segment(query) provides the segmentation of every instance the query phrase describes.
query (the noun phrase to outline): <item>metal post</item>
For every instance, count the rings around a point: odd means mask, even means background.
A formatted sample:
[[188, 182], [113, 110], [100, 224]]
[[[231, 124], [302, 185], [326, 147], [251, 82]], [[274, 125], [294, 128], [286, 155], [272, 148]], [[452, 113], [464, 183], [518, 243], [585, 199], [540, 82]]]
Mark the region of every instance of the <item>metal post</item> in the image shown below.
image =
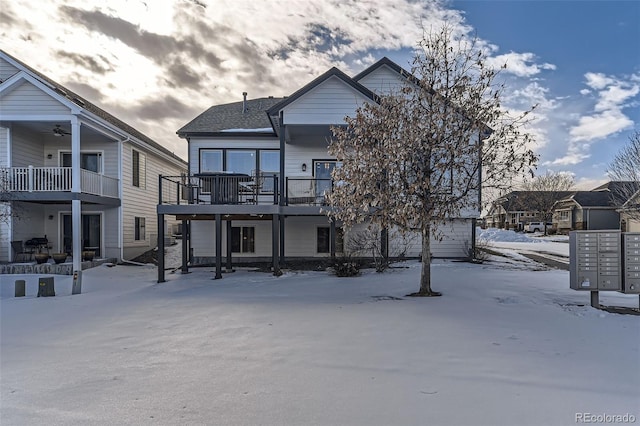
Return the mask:
[[181, 235], [182, 243], [182, 273], [185, 274], [189, 273], [188, 266], [188, 250], [187, 227], [187, 220], [182, 220], [182, 231]]
[[216, 268], [215, 279], [221, 279], [222, 277], [222, 234], [222, 225], [221, 214], [215, 214], [215, 229], [216, 263]]
[[274, 276], [279, 276], [282, 274], [280, 270], [279, 261], [279, 240], [279, 215], [273, 215], [272, 218], [272, 267]]
[[226, 272], [234, 272], [232, 266], [232, 222], [229, 218], [226, 222]]
[[280, 252], [279, 255], [280, 267], [284, 267], [285, 261], [285, 216], [283, 215], [279, 215], [279, 234], [280, 232], [279, 240], [280, 244], [279, 245]]
[[591, 298], [591, 305], [593, 308], [600, 309], [599, 298], [599, 292], [597, 291], [592, 291], [590, 292]]
[[158, 246], [157, 253], [158, 273], [158, 277], [157, 282], [160, 283], [165, 282], [164, 267], [164, 251], [165, 247], [164, 234], [164, 214], [157, 214], [157, 230], [158, 234], [157, 236]]
[[332, 260], [335, 260], [336, 254], [336, 226], [335, 219], [331, 217], [330, 224], [330, 255]]

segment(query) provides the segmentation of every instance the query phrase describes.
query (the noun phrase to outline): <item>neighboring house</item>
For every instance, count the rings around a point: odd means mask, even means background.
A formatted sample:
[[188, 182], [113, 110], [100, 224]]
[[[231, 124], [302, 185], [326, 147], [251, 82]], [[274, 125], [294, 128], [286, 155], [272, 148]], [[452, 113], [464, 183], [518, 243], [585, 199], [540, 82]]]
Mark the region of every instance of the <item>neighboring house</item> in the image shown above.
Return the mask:
[[545, 200], [551, 197], [560, 199], [572, 193], [569, 191], [512, 191], [505, 195], [497, 198], [491, 205], [485, 219], [486, 226], [490, 227], [517, 230], [524, 230], [530, 222], [545, 221], [538, 210], [539, 200]]
[[618, 211], [620, 215], [620, 229], [624, 232], [640, 232], [640, 189], [635, 194], [626, 201]]
[[623, 190], [630, 182], [619, 182], [611, 181], [590, 191], [575, 191], [566, 197], [558, 201], [554, 207], [553, 223], [555, 228], [560, 232], [566, 233], [573, 230], [620, 229], [621, 219], [619, 209], [624, 201], [621, 196]]
[[67, 253], [73, 257], [73, 270], [80, 270], [81, 250], [93, 250], [98, 258], [130, 259], [156, 246], [157, 240], [156, 211], [159, 173], [180, 175], [186, 172], [186, 162], [133, 128], [66, 88], [56, 83], [5, 52], [0, 50], [0, 178], [2, 185], [0, 199], [6, 221], [0, 221], [0, 262], [11, 262], [20, 246], [10, 243], [46, 237], [47, 241], [41, 248], [54, 252]]
[[[160, 216], [174, 216], [190, 225], [189, 252], [192, 263], [221, 262], [221, 257], [249, 260], [273, 260], [275, 269], [279, 259], [329, 257], [346, 250], [348, 237], [342, 231], [339, 223], [330, 222], [325, 213], [325, 195], [332, 187], [331, 171], [340, 164], [326, 152], [332, 126], [345, 126], [344, 116], [354, 116], [358, 107], [365, 103], [376, 102], [377, 96], [397, 89], [406, 81], [408, 73], [386, 57], [352, 78], [336, 68], [331, 69], [288, 97], [246, 100], [229, 104], [213, 106], [176, 132], [187, 141], [189, 157], [189, 179], [165, 177], [162, 182], [163, 199], [157, 210]], [[469, 211], [442, 227], [443, 240], [431, 242], [434, 257], [465, 258], [473, 246], [475, 223], [479, 211]], [[392, 231], [381, 237], [383, 248], [392, 255], [419, 256], [422, 242], [414, 236], [403, 239]]]

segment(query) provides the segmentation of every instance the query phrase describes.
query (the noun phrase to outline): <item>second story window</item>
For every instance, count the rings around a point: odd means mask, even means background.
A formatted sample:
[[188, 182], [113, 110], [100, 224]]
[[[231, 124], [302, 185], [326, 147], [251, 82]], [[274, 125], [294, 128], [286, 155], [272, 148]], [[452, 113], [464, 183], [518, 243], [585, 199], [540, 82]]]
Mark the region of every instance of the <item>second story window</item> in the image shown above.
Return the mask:
[[143, 189], [146, 188], [146, 155], [136, 150], [132, 150], [132, 185]]
[[222, 150], [218, 150], [204, 149], [200, 151], [200, 164], [199, 171], [200, 173], [215, 172], [219, 172], [223, 170]]

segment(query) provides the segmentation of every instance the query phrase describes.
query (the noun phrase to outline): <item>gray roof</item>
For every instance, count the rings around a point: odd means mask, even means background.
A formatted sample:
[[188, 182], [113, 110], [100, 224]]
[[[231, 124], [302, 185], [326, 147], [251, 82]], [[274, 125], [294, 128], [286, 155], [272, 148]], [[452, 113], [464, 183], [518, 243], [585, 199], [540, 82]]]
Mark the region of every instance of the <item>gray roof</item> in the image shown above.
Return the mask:
[[614, 207], [615, 205], [614, 199], [609, 191], [576, 191], [570, 198], [578, 204], [583, 207]]
[[0, 52], [13, 60], [39, 80], [43, 81], [49, 86], [53, 87], [56, 92], [81, 108], [101, 118], [139, 140], [144, 142], [167, 155], [174, 158], [185, 164], [184, 160], [158, 143], [126, 123], [105, 111], [89, 101], [65, 87], [49, 78], [1, 49]]
[[[193, 135], [198, 135], [202, 136], [209, 135], [218, 134], [223, 131], [231, 129], [241, 129], [245, 130], [273, 128], [266, 111], [271, 107], [285, 98], [279, 98], [269, 97], [249, 100], [246, 101], [246, 109], [243, 113], [243, 107], [244, 101], [212, 106], [176, 132], [181, 137], [187, 137]], [[271, 134], [264, 131], [258, 133], [274, 136], [275, 134], [272, 129]], [[237, 135], [237, 132], [224, 132], [228, 135]]]
[[520, 211], [533, 211], [537, 210], [540, 199], [552, 199], [559, 200], [572, 194], [572, 191], [513, 191], [495, 200], [496, 204], [500, 204], [507, 212]]

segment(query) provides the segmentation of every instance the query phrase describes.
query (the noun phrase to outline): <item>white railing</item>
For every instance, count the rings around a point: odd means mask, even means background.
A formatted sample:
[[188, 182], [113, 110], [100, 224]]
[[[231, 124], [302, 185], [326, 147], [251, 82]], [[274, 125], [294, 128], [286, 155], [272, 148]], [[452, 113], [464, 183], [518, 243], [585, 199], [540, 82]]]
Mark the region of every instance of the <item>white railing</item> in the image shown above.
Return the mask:
[[[0, 168], [0, 191], [13, 192], [46, 192], [57, 191], [70, 192], [72, 187], [72, 167], [37, 167], [30, 166], [22, 167]], [[106, 176], [82, 169], [81, 172], [81, 192], [97, 195], [113, 197], [118, 197], [118, 179]]]

